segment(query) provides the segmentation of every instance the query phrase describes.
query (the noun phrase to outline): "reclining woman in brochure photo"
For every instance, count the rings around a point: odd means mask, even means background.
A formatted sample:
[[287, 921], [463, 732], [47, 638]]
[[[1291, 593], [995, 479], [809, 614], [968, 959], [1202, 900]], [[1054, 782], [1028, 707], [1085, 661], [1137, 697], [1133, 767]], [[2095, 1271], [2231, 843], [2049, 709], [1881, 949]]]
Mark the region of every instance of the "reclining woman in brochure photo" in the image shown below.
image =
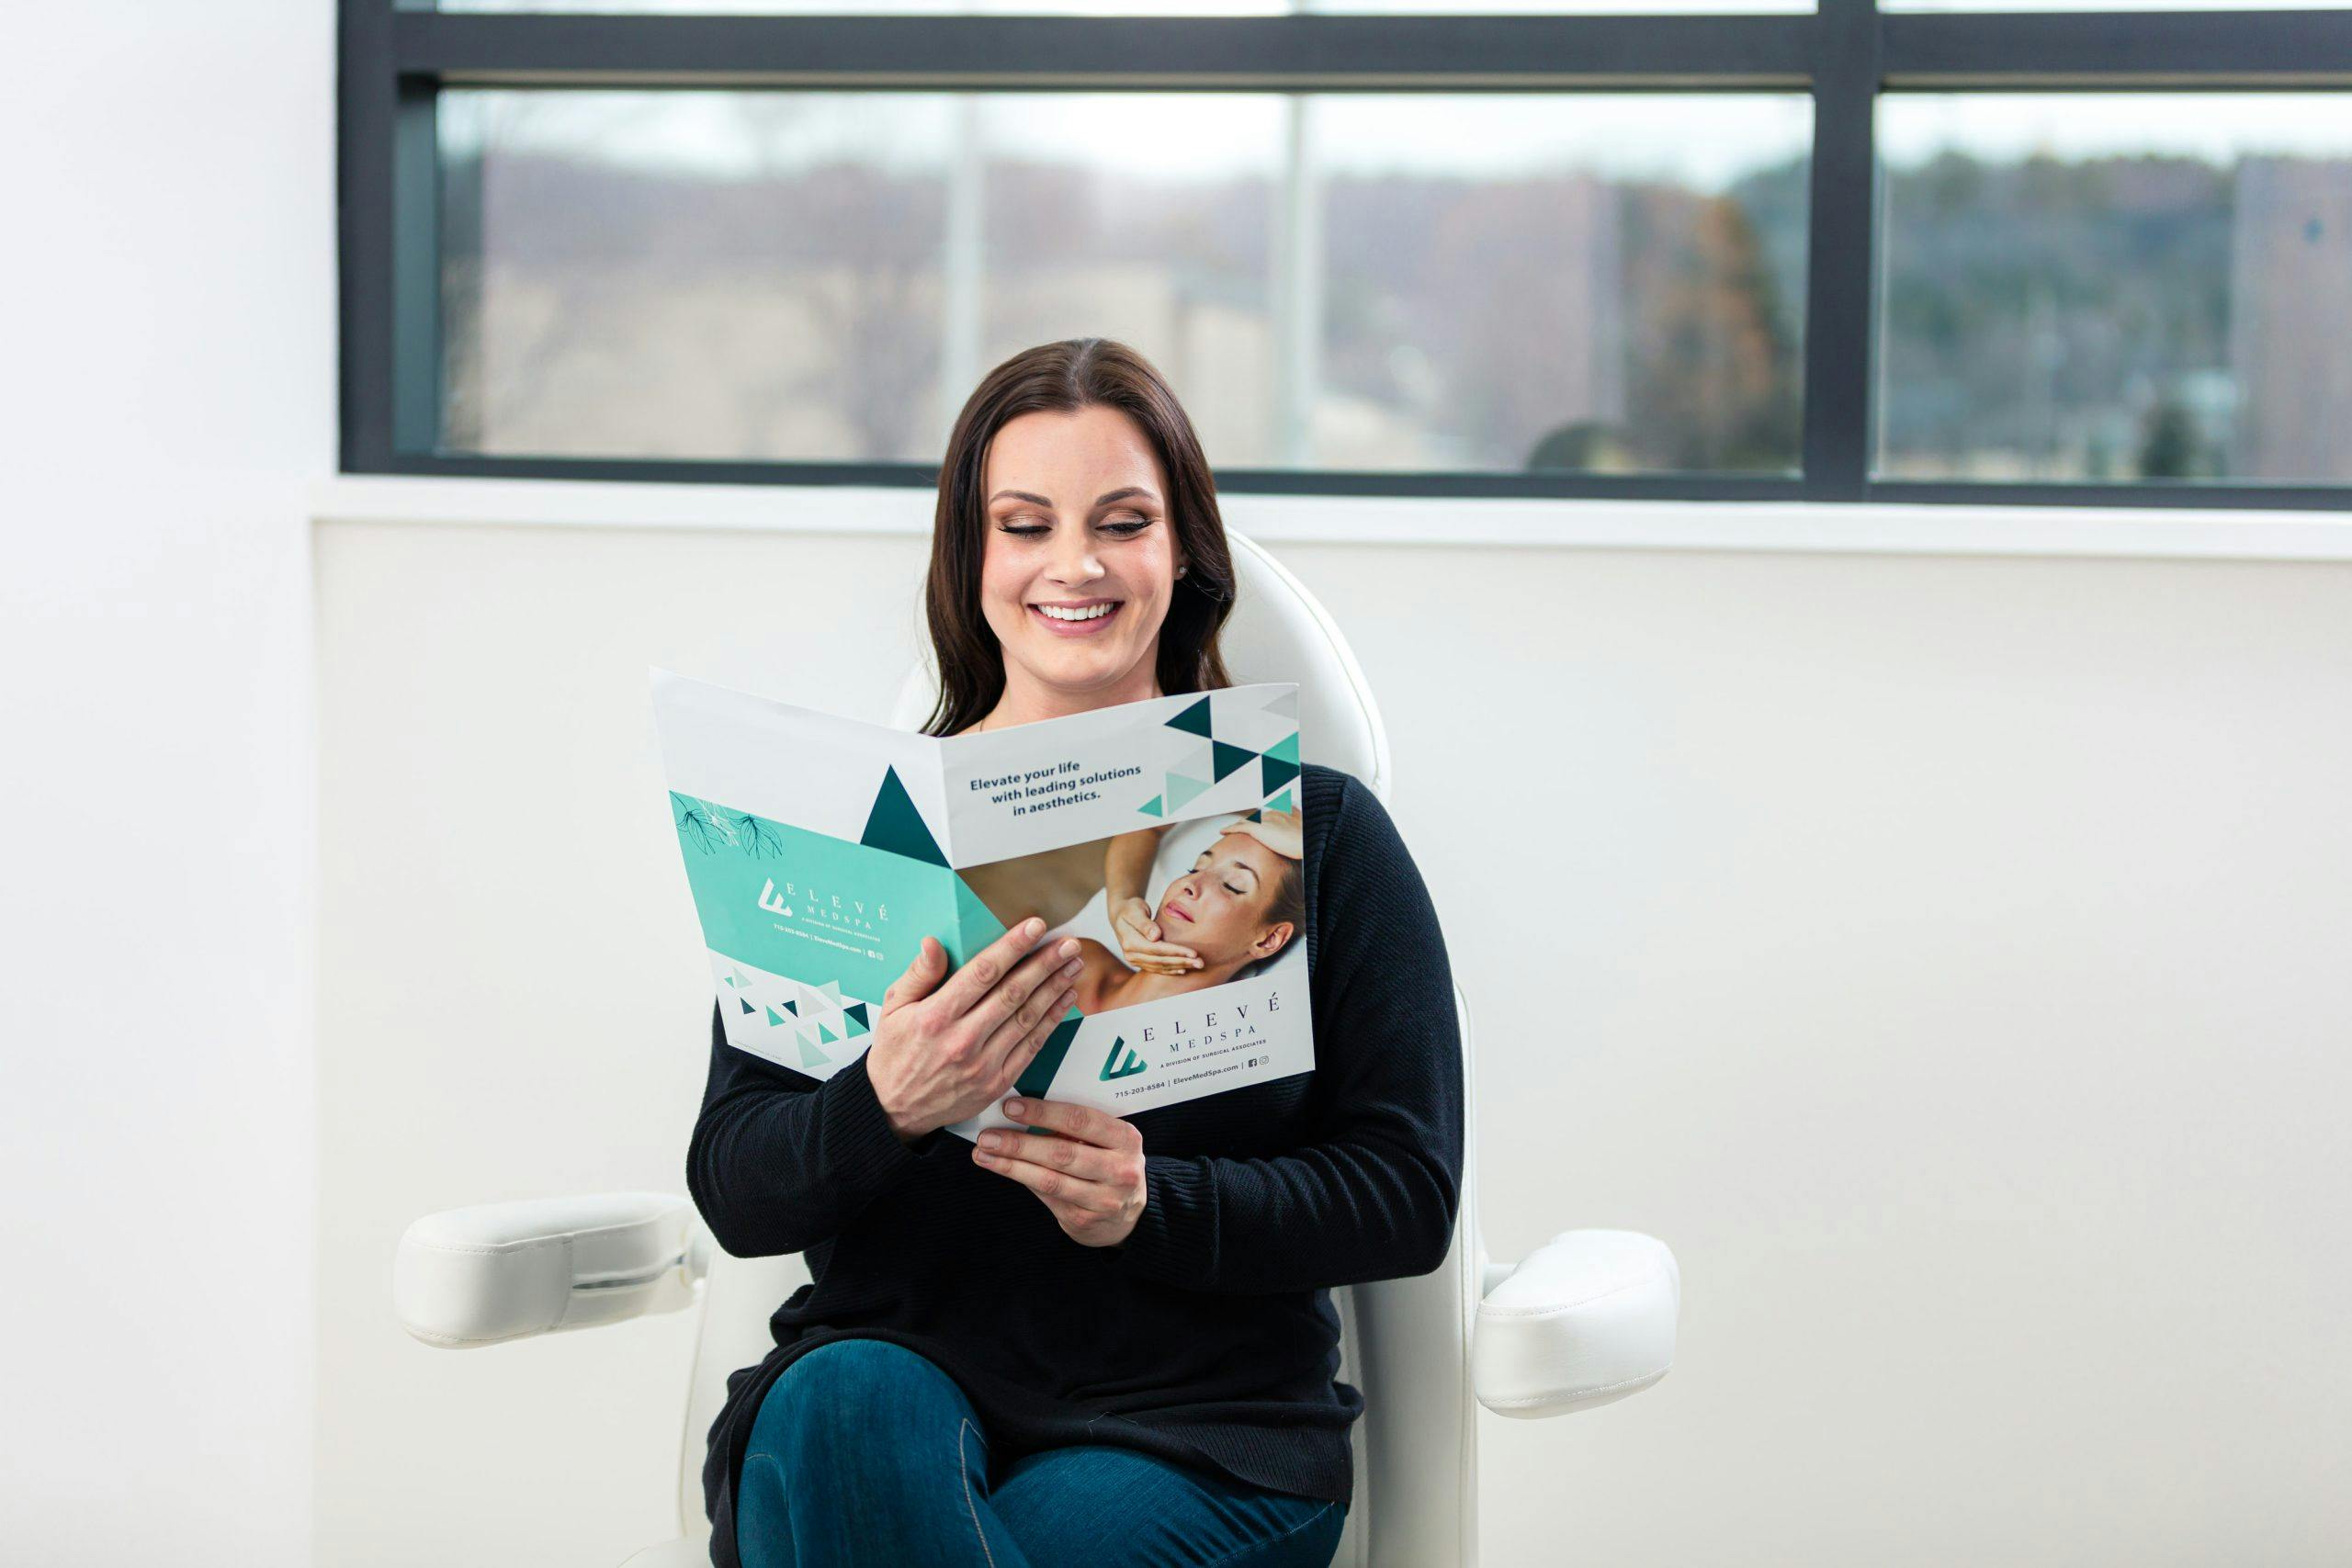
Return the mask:
[[[1059, 919], [1027, 918], [954, 970], [934, 937], [885, 993], [866, 1051], [821, 1081], [729, 1046], [714, 1010], [709, 1077], [686, 1156], [689, 1190], [714, 1235], [737, 1257], [804, 1252], [812, 1280], [776, 1308], [767, 1356], [735, 1373], [709, 1434], [703, 1488], [719, 1567], [1046, 1568], [1073, 1563], [1326, 1568], [1353, 1502], [1352, 1430], [1364, 1399], [1340, 1377], [1336, 1287], [1430, 1272], [1452, 1247], [1463, 1174], [1462, 1049], [1450, 967], [1429, 891], [1385, 805], [1360, 778], [1307, 761], [1292, 811], [1233, 822], [1148, 906], [1149, 852], [1103, 865], [1104, 907], [1134, 961], [1045, 935]], [[1089, 337], [1034, 346], [990, 370], [956, 418], [941, 468], [924, 605], [942, 690], [924, 733], [957, 735], [1231, 685], [1219, 644], [1238, 583], [1211, 473], [1190, 419], [1158, 370], [1125, 344]], [[1209, 985], [1304, 939], [1315, 1069], [1118, 1116], [1075, 1103], [1007, 1098], [1024, 1066], [1082, 994], [1114, 1007], [1136, 986]], [[996, 1104], [1016, 1125], [970, 1143], [944, 1130]]]
[[[1117, 953], [1091, 938], [1079, 937], [1080, 973], [1075, 1005], [1086, 1015], [1222, 985], [1276, 959], [1297, 937], [1305, 919], [1304, 841], [1297, 811], [1233, 820], [1196, 857], [1191, 870], [1168, 883], [1156, 909], [1139, 895], [1122, 895], [1114, 874], [1105, 890], [1123, 948]], [[1159, 837], [1167, 829], [1148, 829], [1122, 838]]]
[[[1047, 920], [1046, 940], [1068, 937], [1077, 941], [1074, 1007], [1087, 1016], [1219, 986], [1256, 973], [1291, 950], [1305, 924], [1305, 874], [1301, 815], [1295, 809], [1238, 815], [1215, 825], [1214, 840], [1193, 856], [1190, 869], [1168, 881], [1157, 907], [1142, 894], [1172, 824], [1162, 824], [972, 869], [964, 874], [967, 884], [1009, 929], [1032, 910]], [[1070, 863], [1101, 865], [1101, 874], [1063, 872]], [[1114, 938], [1117, 947], [1085, 932], [1090, 927]], [[1077, 910], [1066, 920], [1054, 918], [1074, 905]]]

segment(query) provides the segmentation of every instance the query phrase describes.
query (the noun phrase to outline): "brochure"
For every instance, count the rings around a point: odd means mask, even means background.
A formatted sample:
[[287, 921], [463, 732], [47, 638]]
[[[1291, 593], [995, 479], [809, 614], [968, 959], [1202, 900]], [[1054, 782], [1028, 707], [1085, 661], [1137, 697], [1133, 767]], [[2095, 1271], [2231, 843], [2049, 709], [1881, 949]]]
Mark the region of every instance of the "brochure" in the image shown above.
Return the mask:
[[[1047, 921], [1038, 946], [1080, 940], [1079, 998], [1010, 1091], [1124, 1114], [1312, 1071], [1296, 683], [1268, 682], [1151, 699], [989, 731], [936, 738], [809, 709], [655, 668], [652, 697], [670, 804], [729, 1043], [811, 1078], [830, 1077], [870, 1044], [885, 988], [909, 967], [927, 933], [944, 945], [953, 970], [1033, 914]], [[999, 1101], [948, 1130], [965, 1138], [1011, 1124]]]

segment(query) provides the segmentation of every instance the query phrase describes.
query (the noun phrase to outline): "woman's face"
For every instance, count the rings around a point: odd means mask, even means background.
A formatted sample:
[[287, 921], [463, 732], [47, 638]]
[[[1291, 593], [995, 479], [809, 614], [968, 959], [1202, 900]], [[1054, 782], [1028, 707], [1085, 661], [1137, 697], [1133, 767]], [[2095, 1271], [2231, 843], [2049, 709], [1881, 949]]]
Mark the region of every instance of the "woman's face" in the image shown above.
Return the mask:
[[1250, 963], [1272, 955], [1289, 940], [1289, 926], [1268, 926], [1267, 919], [1287, 862], [1283, 856], [1250, 833], [1227, 831], [1198, 855], [1192, 871], [1169, 884], [1156, 913], [1163, 941], [1193, 948], [1210, 967], [1224, 963]]
[[[1180, 564], [1158, 458], [1137, 423], [1120, 410], [1093, 405], [1072, 412], [1036, 411], [1013, 418], [998, 430], [984, 462], [986, 534], [981, 588], [983, 613], [1004, 650], [1008, 687], [1031, 682], [1104, 703], [1141, 700], [1154, 695], [1159, 638]], [[1050, 615], [1043, 606], [1084, 610], [1087, 618], [1069, 620]]]

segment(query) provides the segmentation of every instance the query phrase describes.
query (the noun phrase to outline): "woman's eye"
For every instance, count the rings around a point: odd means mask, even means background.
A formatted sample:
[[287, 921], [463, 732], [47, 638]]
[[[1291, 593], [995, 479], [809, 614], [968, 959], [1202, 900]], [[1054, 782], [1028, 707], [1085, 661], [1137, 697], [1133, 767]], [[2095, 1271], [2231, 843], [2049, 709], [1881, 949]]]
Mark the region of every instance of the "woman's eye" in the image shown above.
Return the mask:
[[1229, 884], [1225, 884], [1226, 890], [1233, 894], [1237, 897], [1242, 897], [1242, 891]]
[[[1137, 519], [1133, 521], [1109, 525], [1105, 530], [1124, 537], [1131, 537], [1152, 525], [1150, 519]], [[1014, 526], [1008, 524], [1000, 525], [1002, 532], [1019, 536], [1032, 536], [1051, 531], [1047, 526], [1041, 525], [1031, 526]]]

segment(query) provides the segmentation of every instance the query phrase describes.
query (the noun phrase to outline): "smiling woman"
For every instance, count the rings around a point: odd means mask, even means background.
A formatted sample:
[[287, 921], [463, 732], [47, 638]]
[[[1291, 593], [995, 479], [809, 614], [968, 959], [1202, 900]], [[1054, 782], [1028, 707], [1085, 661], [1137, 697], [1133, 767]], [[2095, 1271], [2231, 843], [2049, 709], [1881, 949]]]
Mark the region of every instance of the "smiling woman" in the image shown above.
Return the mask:
[[[718, 1566], [1110, 1562], [1325, 1568], [1352, 1503], [1351, 1432], [1364, 1397], [1342, 1380], [1334, 1287], [1431, 1271], [1449, 1252], [1461, 1193], [1462, 1052], [1450, 967], [1428, 891], [1377, 795], [1344, 772], [1302, 760], [1295, 806], [1258, 811], [1196, 846], [1189, 823], [1162, 867], [1158, 827], [1078, 847], [1079, 864], [973, 868], [967, 884], [1012, 930], [950, 976], [935, 942], [888, 988], [865, 1052], [820, 1081], [732, 1048], [714, 1011], [710, 1076], [687, 1157], [688, 1185], [714, 1235], [739, 1257], [805, 1250], [812, 1281], [772, 1314], [773, 1351], [730, 1377], [702, 1474]], [[1124, 344], [1081, 338], [1031, 348], [986, 377], [957, 420], [942, 477], [927, 605], [944, 685], [926, 733], [993, 729], [1137, 700], [1230, 687], [1216, 640], [1233, 600], [1231, 561], [1208, 468], [1190, 422], [1156, 370]], [[1046, 1010], [1026, 1000], [1046, 964], [1099, 1007], [1211, 987], [1303, 946], [1315, 1068], [1118, 1117], [1069, 1100], [1002, 1100]], [[1040, 942], [1068, 895], [1098, 899], [1092, 941]], [[991, 1102], [1016, 1124], [967, 1143], [946, 1129]]]
[[1216, 639], [1232, 603], [1232, 571], [1209, 468], [1190, 421], [1157, 371], [1129, 348], [1100, 339], [1050, 345], [1005, 362], [973, 392], [951, 438], [937, 505], [927, 611], [943, 677], [940, 701], [925, 731], [938, 735], [994, 728], [1174, 693], [1230, 685]]

